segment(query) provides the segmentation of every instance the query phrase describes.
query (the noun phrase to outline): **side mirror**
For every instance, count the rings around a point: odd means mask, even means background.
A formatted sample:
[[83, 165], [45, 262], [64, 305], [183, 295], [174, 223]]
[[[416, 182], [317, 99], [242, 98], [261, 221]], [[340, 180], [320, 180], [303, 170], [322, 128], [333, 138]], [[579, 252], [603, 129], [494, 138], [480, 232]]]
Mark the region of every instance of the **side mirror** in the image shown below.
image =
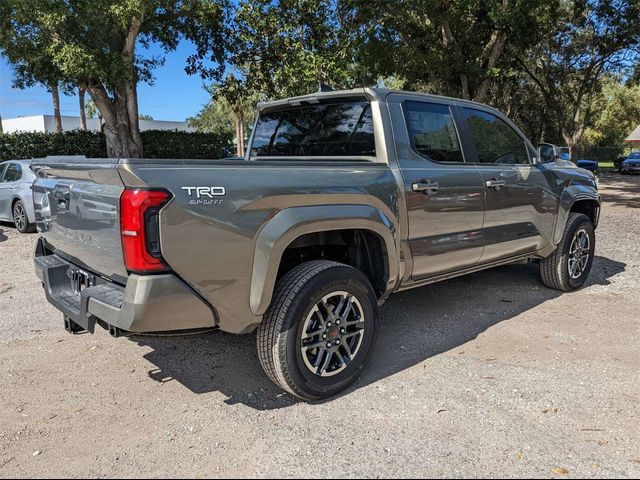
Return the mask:
[[542, 163], [552, 162], [560, 158], [560, 149], [556, 146], [552, 144], [546, 143], [542, 143], [538, 145], [538, 157]]

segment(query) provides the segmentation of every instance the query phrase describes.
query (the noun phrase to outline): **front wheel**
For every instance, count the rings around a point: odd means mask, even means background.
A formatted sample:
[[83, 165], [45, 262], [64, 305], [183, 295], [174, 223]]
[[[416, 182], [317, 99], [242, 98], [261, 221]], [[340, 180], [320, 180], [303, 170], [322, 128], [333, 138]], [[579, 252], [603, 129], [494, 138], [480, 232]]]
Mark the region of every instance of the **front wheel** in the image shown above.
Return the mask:
[[349, 386], [360, 376], [372, 353], [378, 333], [379, 326], [376, 295], [369, 281], [360, 271], [347, 265], [329, 261], [312, 261], [301, 264], [286, 274], [277, 284], [272, 302], [265, 315], [258, 331], [258, 354], [264, 370], [271, 380], [289, 393], [308, 401], [317, 401], [335, 395]]
[[15, 202], [13, 209], [13, 218], [16, 229], [21, 233], [26, 233], [34, 231], [34, 225], [29, 222], [28, 216], [26, 208], [24, 204], [21, 200]]
[[583, 286], [587, 279], [593, 263], [595, 248], [595, 234], [592, 221], [584, 214], [570, 212], [561, 241], [554, 253], [540, 262], [540, 270], [542, 282], [548, 287], [565, 291], [575, 290]]

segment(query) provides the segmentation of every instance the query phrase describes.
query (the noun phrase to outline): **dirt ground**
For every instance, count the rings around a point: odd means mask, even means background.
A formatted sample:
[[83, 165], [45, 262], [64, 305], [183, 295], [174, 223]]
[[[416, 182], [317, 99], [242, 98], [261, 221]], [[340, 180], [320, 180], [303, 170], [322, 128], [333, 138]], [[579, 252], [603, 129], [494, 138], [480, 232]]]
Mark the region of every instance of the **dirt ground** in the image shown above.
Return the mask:
[[640, 477], [640, 177], [605, 177], [600, 180], [605, 205], [597, 235], [597, 255], [587, 288], [565, 295], [541, 286], [536, 265], [503, 267], [394, 295], [382, 309], [383, 328], [374, 358], [364, 377], [343, 396], [319, 405], [307, 405], [279, 392], [262, 373], [255, 350], [255, 335], [233, 336], [217, 332], [181, 337], [141, 336], [113, 339], [105, 332], [71, 337], [63, 331], [61, 314], [47, 304], [31, 264], [35, 235], [21, 236], [7, 224], [0, 224], [0, 477], [206, 477], [333, 477], [338, 476], [393, 477]]

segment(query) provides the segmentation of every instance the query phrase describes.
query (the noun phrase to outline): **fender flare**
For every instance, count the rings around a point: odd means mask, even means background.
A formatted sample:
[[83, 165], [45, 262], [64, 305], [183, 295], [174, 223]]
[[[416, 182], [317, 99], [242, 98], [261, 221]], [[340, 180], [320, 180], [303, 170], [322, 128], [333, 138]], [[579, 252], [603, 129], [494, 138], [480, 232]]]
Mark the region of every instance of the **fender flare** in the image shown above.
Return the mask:
[[258, 234], [255, 244], [250, 293], [250, 308], [255, 315], [263, 315], [270, 304], [282, 255], [286, 248], [296, 239], [305, 234], [334, 230], [357, 229], [369, 230], [377, 234], [383, 239], [387, 252], [386, 260], [389, 277], [387, 283], [387, 292], [394, 288], [398, 280], [398, 262], [395, 224], [381, 210], [369, 205], [343, 204], [341, 205], [323, 205], [286, 208], [274, 215]]
[[598, 205], [598, 209], [600, 209], [601, 201], [598, 191], [593, 188], [578, 184], [574, 184], [566, 188], [562, 193], [559, 204], [555, 231], [554, 229], [553, 246], [558, 245], [562, 237], [567, 220], [572, 207], [577, 201], [588, 200], [595, 201]]

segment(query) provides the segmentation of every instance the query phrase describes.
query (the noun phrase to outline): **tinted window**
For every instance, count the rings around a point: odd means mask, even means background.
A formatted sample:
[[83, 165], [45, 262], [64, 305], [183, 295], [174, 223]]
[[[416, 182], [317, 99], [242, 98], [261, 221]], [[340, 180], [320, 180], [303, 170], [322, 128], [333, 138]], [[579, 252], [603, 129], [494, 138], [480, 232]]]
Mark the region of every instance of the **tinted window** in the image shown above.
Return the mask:
[[444, 105], [409, 101], [404, 103], [404, 111], [410, 139], [413, 148], [424, 157], [439, 162], [463, 162], [463, 157], [453, 118], [448, 106]]
[[530, 163], [525, 143], [521, 137], [503, 120], [492, 114], [478, 110], [465, 108], [464, 112], [473, 134], [478, 154], [478, 162], [483, 163], [506, 164], [526, 164]]
[[375, 156], [375, 147], [371, 109], [370, 104], [363, 101], [359, 102], [333, 103], [307, 106], [262, 114], [257, 123], [250, 153], [252, 157], [262, 157], [317, 156], [321, 157], [344, 156]]
[[6, 168], [3, 181], [6, 182], [14, 182], [20, 180], [22, 176], [22, 170], [20, 164], [10, 163]]

